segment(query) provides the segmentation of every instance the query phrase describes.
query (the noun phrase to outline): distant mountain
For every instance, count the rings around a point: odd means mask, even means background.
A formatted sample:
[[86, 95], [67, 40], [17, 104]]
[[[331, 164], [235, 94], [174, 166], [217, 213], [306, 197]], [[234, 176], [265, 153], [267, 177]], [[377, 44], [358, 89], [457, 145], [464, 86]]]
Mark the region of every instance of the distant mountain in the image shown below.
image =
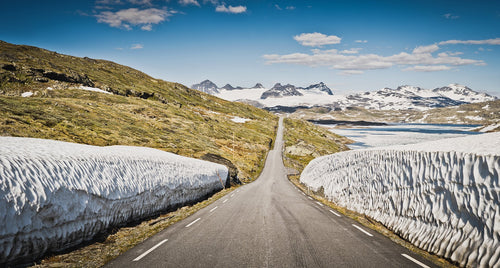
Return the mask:
[[281, 83], [276, 83], [271, 89], [266, 91], [261, 95], [260, 99], [265, 99], [270, 97], [274, 98], [278, 98], [288, 96], [303, 96], [303, 94], [298, 91], [296, 87], [290, 84], [284, 85], [279, 84]]
[[191, 88], [194, 89], [210, 94], [215, 94], [219, 93], [219, 89], [216, 84], [215, 84], [209, 80], [205, 80], [201, 82], [202, 83], [192, 85]]
[[253, 89], [264, 89], [265, 88], [261, 83], [257, 83], [254, 87], [251, 88]]
[[303, 90], [310, 92], [316, 92], [320, 93], [324, 92], [328, 94], [329, 95], [333, 95], [332, 91], [322, 82], [321, 82], [318, 84], [311, 85], [305, 88], [297, 88]]
[[469, 87], [457, 84], [450, 84], [450, 85], [432, 90], [435, 93], [441, 96], [450, 98], [458, 101], [462, 101], [468, 103], [475, 103], [480, 102], [491, 101], [497, 99], [497, 98], [484, 93], [480, 93], [472, 90]]
[[464, 85], [452, 84], [447, 86], [430, 90], [407, 85], [398, 87], [397, 89], [385, 88], [377, 91], [361, 93], [346, 96], [344, 100], [341, 100], [336, 104], [342, 108], [349, 107], [362, 107], [366, 109], [393, 110], [405, 110], [409, 109], [424, 110], [431, 108], [438, 108], [442, 107], [455, 106], [463, 104], [495, 100], [497, 98], [487, 94], [474, 91]]
[[235, 88], [229, 84], [227, 84], [223, 87], [221, 88], [227, 90], [233, 90], [237, 88]]

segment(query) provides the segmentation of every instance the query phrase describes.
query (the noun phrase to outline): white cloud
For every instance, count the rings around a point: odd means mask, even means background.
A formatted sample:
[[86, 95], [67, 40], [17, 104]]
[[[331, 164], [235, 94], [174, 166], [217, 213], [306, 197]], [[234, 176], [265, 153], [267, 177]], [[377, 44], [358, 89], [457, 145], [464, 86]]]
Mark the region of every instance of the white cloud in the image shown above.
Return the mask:
[[146, 24], [148, 25], [143, 25], [141, 28], [141, 30], [147, 31], [151, 31], [152, 29], [152, 25], [150, 24]]
[[131, 46], [130, 49], [135, 50], [139, 49], [143, 49], [145, 47], [141, 44], [135, 44]]
[[[420, 71], [426, 70], [429, 71], [440, 71], [446, 69], [441, 66], [482, 65], [486, 64], [481, 60], [465, 59], [446, 53], [440, 53], [435, 57], [431, 53], [436, 51], [436, 45], [417, 47], [411, 54], [403, 52], [389, 56], [385, 56], [374, 54], [347, 55], [335, 50], [327, 50], [315, 49], [311, 50], [312, 54], [299, 53], [295, 53], [283, 55], [273, 54], [263, 56], [267, 64], [283, 63], [288, 64], [296, 64], [314, 67], [321, 66], [328, 66], [333, 69], [346, 70], [350, 71], [355, 70], [359, 71], [362, 70], [386, 69], [396, 65], [403, 66], [414, 66], [405, 70]], [[437, 67], [426, 67], [428, 66], [439, 66]]]
[[278, 10], [282, 10], [282, 8], [277, 4], [275, 4], [275, 8]]
[[439, 45], [456, 44], [464, 44], [483, 45], [500, 45], [500, 38], [494, 38], [496, 39], [477, 40], [453, 40], [443, 41], [438, 43]]
[[354, 42], [359, 43], [366, 43], [369, 41], [365, 40], [357, 40]]
[[414, 49], [413, 52], [415, 54], [432, 53], [438, 50], [439, 50], [439, 46], [435, 44], [427, 46], [420, 46]]
[[206, 3], [210, 3], [214, 5], [219, 5], [219, 1], [217, 0], [203, 0], [204, 5]]
[[287, 6], [286, 9], [289, 10], [294, 10], [297, 8], [294, 6]]
[[153, 23], [154, 25], [166, 20], [169, 17], [176, 13], [173, 11], [168, 11], [164, 9], [160, 9], [152, 8], [146, 9], [130, 8], [117, 11], [118, 12], [105, 11], [98, 14], [96, 16], [99, 23], [105, 23], [112, 27], [123, 28], [128, 30], [132, 29], [131, 25], [136, 26], [141, 26], [141, 30], [151, 31]]
[[416, 65], [418, 66], [409, 67], [402, 70], [404, 71], [408, 71], [425, 72], [429, 72], [442, 71], [451, 70], [452, 68], [448, 66], [444, 65], [438, 65], [426, 66]]
[[96, 3], [97, 4], [109, 5], [120, 4], [122, 3], [121, 0], [97, 0]]
[[358, 54], [361, 49], [362, 48], [352, 48], [347, 50], [343, 50], [339, 53], [346, 54]]
[[324, 45], [335, 44], [339, 44], [341, 40], [341, 38], [334, 35], [327, 36], [327, 35], [320, 33], [317, 32], [313, 33], [303, 33], [299, 35], [294, 36], [294, 39], [302, 45], [305, 46], [309, 46], [318, 47]]
[[345, 75], [343, 76], [352, 75], [357, 75], [365, 73], [363, 71], [355, 70], [346, 70], [341, 72], [340, 71], [340, 75]]
[[150, 5], [148, 6], [152, 5], [151, 1], [153, 0], [127, 0], [131, 3], [137, 5]]
[[196, 0], [179, 0], [179, 3], [182, 5], [191, 5], [200, 6], [199, 2]]
[[247, 7], [245, 6], [227, 6], [227, 8], [224, 4], [222, 5], [218, 5], [216, 8], [216, 12], [220, 12], [236, 14], [244, 13], [247, 11]]
[[450, 13], [446, 13], [448, 14], [444, 14], [443, 17], [445, 17], [447, 19], [458, 19], [459, 17], [458, 15], [454, 15]]

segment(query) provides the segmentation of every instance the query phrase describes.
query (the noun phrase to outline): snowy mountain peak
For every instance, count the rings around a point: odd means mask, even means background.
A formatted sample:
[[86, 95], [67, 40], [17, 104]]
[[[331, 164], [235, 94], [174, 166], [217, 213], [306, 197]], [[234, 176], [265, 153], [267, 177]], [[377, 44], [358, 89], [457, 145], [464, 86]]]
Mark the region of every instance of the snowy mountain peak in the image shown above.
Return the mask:
[[311, 85], [305, 88], [301, 88], [301, 89], [309, 91], [315, 91], [324, 92], [328, 94], [329, 95], [333, 95], [333, 94], [330, 88], [328, 88], [323, 82], [319, 82], [321, 83]]
[[261, 99], [265, 99], [269, 97], [276, 98], [278, 98], [286, 96], [302, 96], [303, 94], [298, 91], [296, 87], [290, 84], [284, 85], [284, 86], [280, 83], [276, 83], [270, 90], [266, 91], [261, 95]]
[[485, 93], [480, 93], [473, 90], [466, 86], [461, 85], [457, 84], [451, 84], [444, 87], [434, 89], [431, 91], [438, 94], [441, 96], [450, 98], [458, 101], [462, 101], [468, 103], [472, 103], [490, 101], [498, 99]]
[[264, 87], [261, 83], [257, 83], [254, 87], [251, 88], [253, 89], [264, 89]]
[[222, 89], [229, 90], [234, 90], [235, 88], [229, 84], [227, 84], [223, 87], [222, 88]]
[[219, 91], [217, 85], [207, 79], [207, 80], [202, 81], [201, 83], [192, 85], [191, 88], [194, 89], [204, 92], [208, 94], [215, 94], [219, 93]]

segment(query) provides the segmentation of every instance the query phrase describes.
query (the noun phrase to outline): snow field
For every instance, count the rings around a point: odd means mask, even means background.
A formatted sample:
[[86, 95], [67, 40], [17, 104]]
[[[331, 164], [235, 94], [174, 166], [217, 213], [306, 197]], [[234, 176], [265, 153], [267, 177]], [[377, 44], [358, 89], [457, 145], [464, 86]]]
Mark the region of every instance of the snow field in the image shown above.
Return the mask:
[[180, 156], [151, 148], [122, 146], [101, 147], [48, 140], [26, 138], [0, 137], [0, 227], [0, 263], [33, 259], [48, 251], [59, 251], [90, 239], [96, 234], [108, 228], [151, 215], [187, 202], [194, 201], [223, 188], [228, 172], [226, 166]]
[[455, 261], [464, 266], [496, 267], [500, 265], [500, 187], [499, 183], [500, 163], [500, 133], [492, 133], [417, 144], [343, 152], [314, 159], [303, 171], [300, 180], [316, 191], [323, 187], [325, 195], [332, 201], [341, 206], [372, 217], [420, 248]]

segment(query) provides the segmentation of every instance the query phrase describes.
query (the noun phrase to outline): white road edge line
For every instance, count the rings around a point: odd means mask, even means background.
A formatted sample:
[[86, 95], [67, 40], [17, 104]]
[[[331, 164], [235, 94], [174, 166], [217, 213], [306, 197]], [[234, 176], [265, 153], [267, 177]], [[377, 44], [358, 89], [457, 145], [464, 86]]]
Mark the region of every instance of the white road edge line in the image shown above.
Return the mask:
[[329, 210], [330, 212], [338, 217], [341, 217], [341, 215], [337, 213], [332, 210]]
[[422, 267], [426, 268], [430, 268], [430, 267], [424, 264], [417, 260], [406, 254], [401, 254], [401, 255], [417, 264]]
[[184, 227], [187, 227], [185, 228], [189, 227], [201, 219], [202, 218], [198, 218]]
[[305, 193], [301, 193], [304, 195], [305, 197]]
[[168, 241], [168, 239], [164, 239], [164, 240], [160, 242], [142, 254], [133, 260], [134, 261], [138, 261], [151, 252], [160, 246], [164, 243]]
[[316, 201], [316, 203], [322, 207], [323, 207], [323, 204], [319, 203], [321, 202]]
[[208, 212], [212, 212], [218, 208], [217, 206], [213, 208]]
[[312, 198], [308, 196], [309, 199], [312, 200], [314, 200]]
[[367, 235], [371, 237], [374, 236], [360, 227], [354, 224], [351, 225], [353, 226]]
[[228, 201], [228, 199], [226, 199], [221, 203], [224, 203]]

